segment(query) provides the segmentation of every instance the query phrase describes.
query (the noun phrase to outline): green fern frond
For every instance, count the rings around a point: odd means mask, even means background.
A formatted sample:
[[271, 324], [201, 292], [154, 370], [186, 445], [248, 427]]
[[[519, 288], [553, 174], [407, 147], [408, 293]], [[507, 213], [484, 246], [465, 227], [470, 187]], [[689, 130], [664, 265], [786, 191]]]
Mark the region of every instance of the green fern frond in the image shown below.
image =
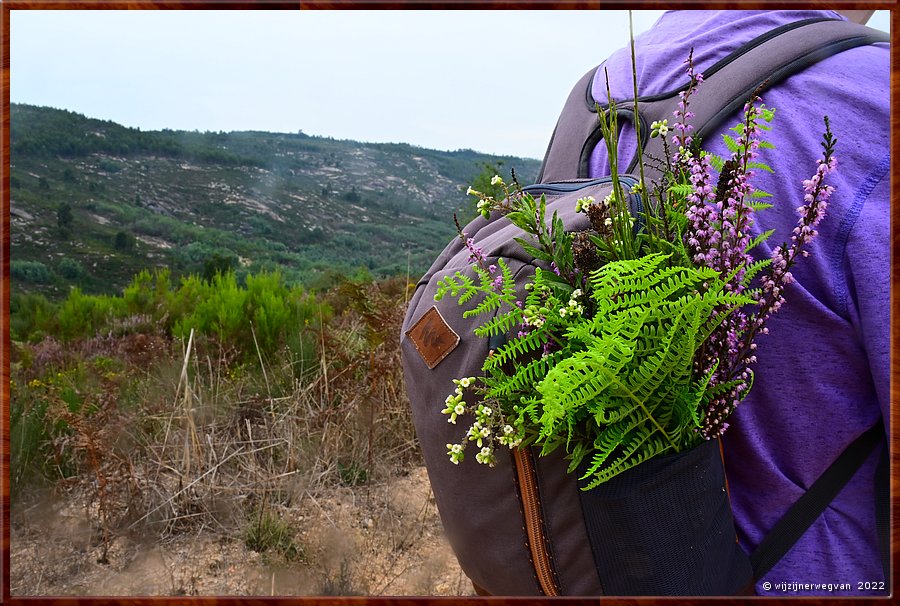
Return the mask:
[[522, 337], [518, 337], [511, 339], [497, 349], [493, 355], [486, 359], [483, 366], [483, 370], [490, 371], [497, 369], [518, 359], [521, 359], [542, 349], [547, 337], [545, 330], [535, 330]]
[[753, 238], [745, 249], [745, 252], [748, 252], [757, 246], [761, 243], [766, 241], [776, 230], [772, 229], [764, 232]]
[[763, 170], [770, 173], [774, 174], [775, 170], [766, 164], [762, 162], [757, 162], [749, 162], [747, 166], [751, 169]]
[[681, 183], [677, 183], [670, 186], [668, 190], [670, 193], [681, 198], [685, 198], [690, 195], [693, 191], [693, 186], [689, 184]]
[[[473, 280], [464, 274], [458, 271], [452, 276], [446, 276], [438, 281], [435, 296], [435, 300], [439, 300], [445, 295], [449, 293], [452, 297], [457, 297], [459, 292], [463, 290], [463, 295], [467, 300], [479, 292]], [[460, 301], [461, 306], [465, 301]]]
[[539, 417], [539, 400], [533, 397], [522, 397], [517, 408], [517, 419], [520, 423], [527, 424], [536, 424]]
[[645, 428], [635, 431], [624, 438], [621, 448], [621, 454], [610, 464], [605, 466], [593, 465], [582, 478], [583, 479], [593, 476], [593, 480], [583, 489], [589, 490], [617, 475], [651, 458], [672, 450], [672, 447], [661, 440], [652, 436], [652, 432]]
[[523, 313], [518, 308], [514, 308], [507, 313], [499, 314], [489, 321], [474, 330], [475, 335], [483, 338], [490, 337], [510, 332], [514, 327], [522, 321]]
[[596, 453], [592, 456], [592, 465], [596, 468], [600, 467], [608, 458], [621, 444], [625, 436], [640, 426], [646, 423], [646, 419], [642, 418], [637, 411], [623, 418], [618, 422], [602, 429], [594, 439], [592, 451]]
[[746, 268], [742, 282], [745, 287], [750, 284], [754, 277], [762, 270], [770, 265], [772, 261], [771, 258], [767, 258], [754, 262]]
[[490, 278], [478, 288], [477, 292], [484, 294], [484, 300], [474, 308], [463, 312], [464, 318], [491, 313], [501, 309], [505, 305], [510, 306], [514, 306], [516, 298], [513, 281], [511, 277], [504, 276], [504, 282], [502, 288], [502, 294], [498, 294], [492, 287]]
[[506, 375], [497, 365], [493, 364], [486, 370], [492, 376], [486, 377], [482, 380], [493, 396], [499, 398], [506, 397], [519, 392], [524, 392], [543, 379], [549, 371], [560, 359], [562, 352], [554, 352], [545, 357], [538, 357], [528, 362], [517, 366], [515, 373]]
[[723, 134], [723, 139], [725, 144], [728, 149], [732, 154], [737, 154], [742, 150], [734, 138], [727, 134]]
[[603, 336], [594, 340], [589, 350], [579, 352], [560, 361], [535, 388], [542, 397], [543, 413], [541, 418], [542, 434], [549, 434], [555, 427], [557, 422], [566, 416], [569, 411], [603, 401], [599, 399], [603, 392], [613, 388], [618, 381], [617, 377], [630, 362], [633, 356], [633, 344], [625, 338]]

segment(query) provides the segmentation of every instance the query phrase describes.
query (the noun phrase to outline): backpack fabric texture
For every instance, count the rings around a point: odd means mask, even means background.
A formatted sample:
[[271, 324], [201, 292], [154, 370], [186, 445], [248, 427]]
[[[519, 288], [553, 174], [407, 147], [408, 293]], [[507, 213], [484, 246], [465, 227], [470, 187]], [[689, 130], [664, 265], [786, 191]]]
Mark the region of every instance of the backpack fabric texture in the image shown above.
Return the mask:
[[[491, 469], [469, 457], [454, 466], [447, 457], [445, 444], [459, 441], [462, 426], [448, 423], [440, 408], [453, 387], [452, 379], [478, 375], [489, 350], [497, 344], [473, 335], [482, 318], [462, 318], [463, 307], [450, 297], [434, 302], [437, 281], [458, 271], [473, 277], [464, 243], [457, 237], [446, 247], [418, 283], [408, 309], [401, 336], [402, 361], [415, 426], [446, 535], [465, 572], [477, 587], [491, 595], [734, 595], [752, 588], [753, 574], [750, 559], [737, 544], [718, 441], [711, 441], [689, 451], [653, 459], [589, 491], [580, 490], [578, 474], [569, 474], [562, 451], [541, 458], [527, 448], [497, 452], [497, 465]], [[814, 20], [792, 24], [744, 45], [705, 74], [704, 94], [692, 105], [699, 134], [711, 132], [745, 102], [763, 81], [771, 84], [832, 53], [881, 39], [871, 30], [842, 21]], [[557, 212], [570, 232], [589, 229], [586, 216], [575, 211], [575, 200], [587, 196], [602, 200], [613, 189], [609, 178], [585, 179], [588, 159], [599, 138], [595, 105], [589, 95], [593, 69], [573, 89], [549, 145], [538, 184], [524, 188], [535, 197], [547, 196], [547, 218]], [[541, 263], [528, 256], [513, 239], [526, 234], [498, 215], [475, 219], [463, 229], [491, 262], [502, 257], [514, 274], [522, 300], [525, 282]], [[648, 135], [650, 122], [670, 117], [678, 101], [677, 91], [638, 101], [643, 134]], [[617, 104], [619, 119], [634, 120], [632, 99]], [[646, 154], [662, 157], [660, 140], [645, 140]], [[629, 199], [633, 216], [641, 212], [639, 196]], [[626, 192], [637, 178], [624, 175]]]

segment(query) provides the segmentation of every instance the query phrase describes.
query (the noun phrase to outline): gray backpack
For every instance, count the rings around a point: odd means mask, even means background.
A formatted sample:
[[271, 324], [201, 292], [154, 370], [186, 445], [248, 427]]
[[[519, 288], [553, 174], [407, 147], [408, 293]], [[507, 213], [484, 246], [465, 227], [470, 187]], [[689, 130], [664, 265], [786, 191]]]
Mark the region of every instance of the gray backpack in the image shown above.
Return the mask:
[[[528, 448], [498, 450], [495, 468], [475, 463], [473, 456], [454, 466], [447, 457], [446, 444], [459, 441], [460, 429], [439, 412], [456, 378], [478, 375], [488, 351], [499, 345], [472, 334], [482, 319], [461, 317], [464, 310], [451, 296], [434, 302], [437, 281], [460, 270], [473, 278], [468, 262], [469, 251], [458, 238], [451, 241], [418, 283], [409, 306], [401, 336], [402, 358], [414, 424], [445, 531], [461, 565], [479, 593], [494, 595], [729, 595], [753, 590], [753, 580], [774, 564], [799, 537], [796, 519], [785, 522], [794, 532], [781, 532], [764, 552], [747, 556], [737, 544], [717, 440], [687, 452], [653, 459], [589, 491], [579, 490], [578, 474], [568, 474], [563, 452], [540, 458]], [[708, 135], [733, 116], [762, 82], [770, 85], [830, 55], [857, 46], [889, 40], [885, 34], [842, 21], [815, 19], [789, 24], [753, 40], [704, 71], [704, 93], [691, 98], [696, 136]], [[590, 88], [595, 69], [582, 77], [568, 98], [545, 157], [538, 184], [523, 188], [537, 198], [546, 195], [548, 218], [556, 211], [570, 232], [590, 229], [586, 215], [574, 212], [576, 199], [591, 196], [600, 201], [612, 191], [608, 178], [585, 180], [590, 153], [601, 138]], [[515, 276], [523, 299], [522, 285], [539, 264], [513, 240], [525, 234], [500, 215], [472, 220], [463, 230], [484, 251], [489, 263], [502, 256]], [[638, 100], [643, 133], [648, 134], [650, 122], [670, 117], [684, 88]], [[884, 434], [875, 428], [858, 444], [848, 472], [828, 480], [830, 493], [844, 484]], [[805, 530], [831, 499], [827, 495], [800, 508]], [[620, 119], [634, 120], [632, 100], [623, 100], [615, 109]], [[661, 158], [663, 150], [658, 138], [645, 140], [644, 153]], [[631, 200], [633, 216], [642, 212], [638, 195]], [[626, 192], [638, 179], [623, 176]]]

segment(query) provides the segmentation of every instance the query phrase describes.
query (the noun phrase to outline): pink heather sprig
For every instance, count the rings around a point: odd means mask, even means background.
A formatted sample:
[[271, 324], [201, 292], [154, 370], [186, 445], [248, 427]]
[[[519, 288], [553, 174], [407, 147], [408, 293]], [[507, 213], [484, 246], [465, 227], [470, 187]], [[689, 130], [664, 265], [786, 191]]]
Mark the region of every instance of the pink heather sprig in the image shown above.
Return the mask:
[[[737, 405], [746, 389], [752, 373], [747, 368], [756, 362], [756, 335], [769, 333], [764, 324], [772, 314], [777, 313], [785, 302], [784, 289], [795, 280], [790, 270], [799, 256], [809, 256], [805, 247], [818, 235], [817, 228], [827, 212], [828, 201], [835, 188], [824, 183], [824, 178], [836, 169], [837, 161], [833, 153], [836, 140], [831, 131], [829, 121], [825, 116], [826, 130], [823, 139], [824, 157], [818, 160], [815, 174], [809, 179], [802, 182], [804, 193], [804, 204], [796, 209], [799, 216], [798, 222], [792, 233], [791, 243], [775, 247], [767, 274], [762, 280], [757, 312], [749, 317], [741, 311], [735, 312], [729, 320], [735, 320], [729, 328], [726, 337], [728, 344], [728, 362], [709, 384], [720, 384], [738, 379], [738, 384], [709, 403], [701, 433], [708, 438], [718, 436], [728, 427], [724, 420]], [[737, 352], [733, 348], [733, 342], [739, 346]]]
[[690, 96], [699, 88], [703, 81], [702, 74], [694, 71], [693, 58], [693, 49], [691, 49], [688, 59], [684, 62], [688, 65], [689, 84], [687, 89], [678, 93], [679, 103], [673, 115], [676, 119], [673, 129], [672, 142], [676, 151], [673, 159], [677, 166], [682, 159], [681, 148], [688, 149], [693, 141], [691, 134], [693, 127], [688, 121], [695, 115], [688, 109]]
[[713, 197], [713, 189], [711, 185], [711, 162], [708, 155], [702, 155], [698, 158], [694, 157], [687, 158], [690, 170], [690, 180], [693, 186], [692, 191], [688, 198], [688, 205], [686, 211], [689, 226], [684, 236], [686, 244], [694, 262], [706, 266], [712, 266], [718, 254], [717, 246], [720, 235], [715, 226], [719, 219], [717, 209], [712, 203]]
[[486, 258], [484, 254], [483, 249], [477, 246], [473, 238], [468, 238], [460, 229], [458, 233], [460, 238], [463, 240], [470, 254], [467, 261], [470, 265], [477, 265], [489, 275], [492, 277], [491, 286], [495, 292], [501, 293], [503, 289], [503, 277], [502, 272], [499, 272], [497, 265], [493, 264], [487, 265]]
[[468, 260], [469, 265], [477, 262], [479, 265], [483, 265], [485, 261], [483, 250], [475, 245], [473, 238], [467, 238], [465, 241], [466, 246], [470, 253]]
[[837, 158], [832, 154], [836, 140], [831, 133], [829, 123], [826, 116], [826, 132], [823, 144], [825, 150], [824, 157], [818, 160], [816, 172], [811, 178], [802, 182], [804, 193], [804, 204], [796, 209], [799, 216], [798, 222], [792, 233], [791, 245], [783, 244], [774, 248], [769, 274], [763, 279], [762, 288], [764, 296], [759, 299], [760, 310], [757, 316], [756, 325], [761, 328], [765, 321], [772, 313], [776, 313], [784, 303], [783, 291], [786, 286], [793, 282], [793, 276], [790, 271], [798, 256], [806, 257], [809, 253], [805, 248], [818, 234], [817, 228], [826, 214], [829, 199], [834, 191], [832, 186], [825, 184], [824, 178], [837, 168]]
[[823, 145], [825, 151], [823, 158], [819, 160], [815, 174], [808, 180], [803, 181], [804, 197], [804, 204], [796, 209], [799, 216], [798, 225], [794, 228], [790, 246], [785, 244], [774, 248], [769, 276], [763, 281], [763, 291], [768, 296], [760, 301], [761, 308], [758, 323], [762, 324], [769, 314], [777, 312], [784, 301], [782, 294], [784, 287], [794, 281], [790, 270], [799, 255], [809, 256], [804, 247], [818, 235], [817, 227], [825, 215], [830, 197], [834, 191], [833, 187], [824, 183], [824, 177], [836, 169], [837, 161], [832, 152], [836, 141], [831, 132], [827, 116], [825, 120], [826, 128]]
[[[750, 233], [754, 223], [752, 206], [748, 203], [755, 189], [750, 181], [755, 174], [750, 165], [758, 158], [761, 141], [761, 131], [760, 122], [764, 109], [761, 99], [755, 94], [744, 107], [745, 123], [736, 143], [737, 149], [731, 160], [739, 165], [739, 169], [732, 174], [732, 182], [728, 186], [729, 195], [723, 199], [722, 218], [722, 230], [728, 237], [722, 238], [730, 243], [730, 249], [723, 251], [721, 268], [725, 274], [735, 268], [749, 266], [753, 260], [747, 249], [750, 243]], [[732, 292], [742, 292], [744, 271], [740, 270], [730, 285]]]
[[[754, 262], [748, 250], [753, 219], [753, 209], [748, 203], [754, 190], [750, 181], [754, 174], [750, 167], [758, 156], [761, 139], [759, 122], [764, 106], [755, 94], [744, 107], [744, 122], [736, 143], [736, 150], [730, 159], [724, 163], [716, 190], [715, 203], [710, 207], [706, 202], [708, 195], [705, 179], [709, 169], [701, 160], [690, 158], [691, 180], [695, 190], [688, 213], [691, 228], [687, 241], [695, 262], [717, 270], [723, 276], [732, 276], [724, 288], [735, 295], [744, 291], [745, 268]], [[748, 334], [752, 321], [743, 309], [734, 310], [712, 333], [698, 352], [695, 361], [695, 372], [700, 376], [711, 374], [709, 387], [724, 385], [734, 378], [734, 369], [741, 369], [740, 380], [708, 402], [700, 432], [707, 440], [720, 435], [727, 427], [725, 420], [734, 410], [747, 391], [750, 374], [744, 367], [755, 362], [752, 343], [747, 353], [743, 336]]]

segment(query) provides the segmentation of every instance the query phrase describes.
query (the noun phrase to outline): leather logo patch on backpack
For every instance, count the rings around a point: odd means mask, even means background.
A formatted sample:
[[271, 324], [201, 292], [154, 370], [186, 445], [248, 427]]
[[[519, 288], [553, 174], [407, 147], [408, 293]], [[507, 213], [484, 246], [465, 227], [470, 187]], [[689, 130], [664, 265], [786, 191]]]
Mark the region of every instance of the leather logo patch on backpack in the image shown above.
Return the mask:
[[406, 333], [413, 343], [429, 369], [433, 369], [448, 355], [456, 348], [460, 341], [460, 337], [446, 322], [436, 307], [432, 306]]

